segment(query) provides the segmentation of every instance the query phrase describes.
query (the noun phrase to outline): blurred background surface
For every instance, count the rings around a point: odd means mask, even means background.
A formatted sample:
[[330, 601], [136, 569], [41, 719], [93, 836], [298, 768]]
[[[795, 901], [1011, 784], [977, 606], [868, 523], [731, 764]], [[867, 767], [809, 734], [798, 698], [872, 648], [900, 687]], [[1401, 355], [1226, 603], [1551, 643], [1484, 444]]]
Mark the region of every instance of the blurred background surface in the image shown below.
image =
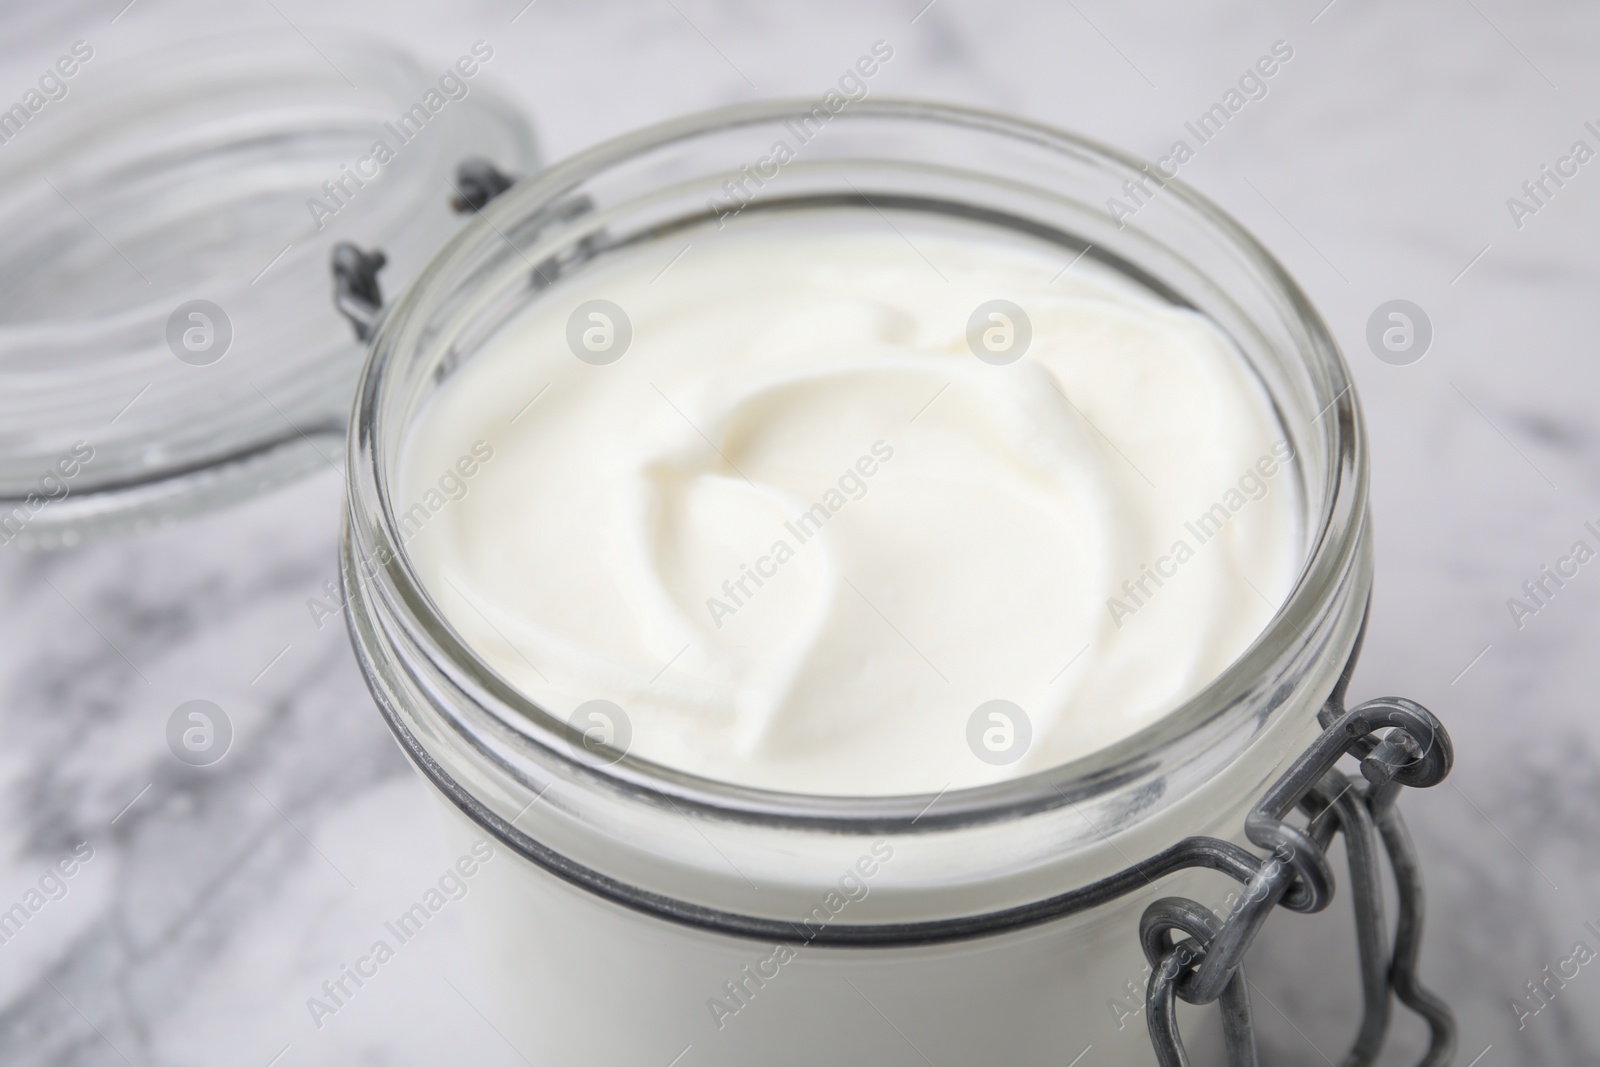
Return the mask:
[[[1584, 966], [1537, 1015], [1520, 1019], [1512, 1003], [1600, 930], [1600, 726], [1594, 714], [1600, 570], [1585, 566], [1533, 615], [1515, 619], [1507, 604], [1600, 520], [1600, 368], [1592, 352], [1600, 164], [1583, 165], [1530, 214], [1507, 206], [1580, 140], [1600, 148], [1599, 9], [1567, 0], [1520, 6], [1507, 0], [1303, 0], [1284, 5], [936, 0], [786, 5], [710, 0], [478, 0], [441, 4], [284, 0], [219, 4], [111, 0], [7, 7], [0, 17], [0, 104], [20, 100], [54, 58], [85, 40], [105, 67], [171, 41], [241, 29], [292, 30], [317, 52], [319, 35], [354, 28], [400, 44], [440, 71], [479, 39], [496, 49], [483, 79], [530, 114], [547, 160], [683, 112], [770, 95], [818, 95], [875, 39], [896, 48], [873, 93], [929, 97], [1014, 112], [1156, 159], [1276, 41], [1288, 42], [1294, 57], [1181, 175], [1246, 223], [1293, 272], [1339, 337], [1357, 381], [1371, 438], [1378, 575], [1365, 651], [1351, 696], [1408, 695], [1438, 711], [1455, 735], [1459, 766], [1447, 785], [1405, 799], [1431, 893], [1423, 977], [1457, 1008], [1463, 1065], [1572, 1065], [1600, 1059], [1600, 971]], [[306, 479], [229, 509], [148, 532], [48, 554], [0, 553], [0, 909], [18, 901], [80, 841], [93, 848], [55, 899], [0, 948], [0, 1061], [8, 1065], [514, 1064], [539, 1058], [509, 1046], [474, 1004], [472, 972], [452, 913], [320, 1031], [304, 1001], [445, 867], [431, 803], [372, 707], [338, 618], [318, 621], [307, 605], [334, 576], [342, 481], [330, 463]], [[1251, 962], [1267, 1063], [1319, 1063], [1345, 1046], [1358, 1008], [1346, 900], [1321, 917], [1276, 916]], [[194, 698], [226, 707], [235, 731], [228, 760], [204, 771], [174, 761], [164, 731], [173, 708]], [[1369, 317], [1394, 298], [1416, 302], [1432, 322], [1432, 347], [1410, 366], [1380, 362], [1367, 342]], [[1384, 1062], [1412, 1062], [1421, 1036], [1407, 1019]]]

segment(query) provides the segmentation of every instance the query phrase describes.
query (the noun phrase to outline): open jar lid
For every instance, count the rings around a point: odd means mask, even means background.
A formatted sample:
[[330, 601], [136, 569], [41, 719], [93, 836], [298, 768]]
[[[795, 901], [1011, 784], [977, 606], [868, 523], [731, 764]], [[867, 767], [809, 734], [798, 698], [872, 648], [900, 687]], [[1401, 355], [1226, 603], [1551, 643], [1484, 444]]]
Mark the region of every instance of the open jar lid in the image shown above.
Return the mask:
[[364, 350], [330, 299], [329, 255], [342, 240], [386, 251], [385, 289], [398, 293], [461, 223], [451, 206], [456, 165], [476, 156], [516, 175], [536, 168], [539, 156], [525, 117], [481, 84], [494, 49], [482, 43], [436, 70], [380, 41], [321, 34], [316, 46], [286, 30], [202, 40], [97, 69], [92, 47], [81, 42], [64, 52], [49, 94], [40, 92], [0, 119], [0, 425], [0, 543], [53, 546], [109, 529], [139, 525], [240, 498], [341, 458], [352, 393]]

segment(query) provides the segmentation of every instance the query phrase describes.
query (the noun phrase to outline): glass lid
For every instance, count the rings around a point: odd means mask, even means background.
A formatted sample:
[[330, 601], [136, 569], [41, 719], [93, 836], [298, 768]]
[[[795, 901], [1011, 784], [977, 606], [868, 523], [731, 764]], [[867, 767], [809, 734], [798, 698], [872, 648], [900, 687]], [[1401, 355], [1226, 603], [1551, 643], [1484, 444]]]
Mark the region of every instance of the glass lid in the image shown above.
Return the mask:
[[354, 382], [365, 347], [334, 308], [329, 256], [340, 241], [384, 250], [383, 289], [397, 294], [462, 221], [452, 208], [458, 163], [479, 158], [517, 176], [537, 168], [537, 151], [525, 118], [485, 86], [494, 49], [481, 42], [456, 59], [423, 63], [377, 40], [329, 35], [315, 49], [286, 29], [197, 41], [103, 68], [83, 41], [68, 56], [67, 93], [0, 115], [0, 439], [0, 544], [52, 546], [110, 529], [135, 526], [241, 497], [340, 459]]

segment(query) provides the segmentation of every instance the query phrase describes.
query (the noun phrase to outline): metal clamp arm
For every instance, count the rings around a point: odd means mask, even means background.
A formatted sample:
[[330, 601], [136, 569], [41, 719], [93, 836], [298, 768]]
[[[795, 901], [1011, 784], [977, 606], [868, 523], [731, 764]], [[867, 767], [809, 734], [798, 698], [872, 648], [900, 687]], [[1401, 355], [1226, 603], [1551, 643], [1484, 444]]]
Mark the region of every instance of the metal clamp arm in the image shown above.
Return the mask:
[[[1230, 1065], [1255, 1067], [1257, 1060], [1243, 958], [1269, 914], [1279, 906], [1302, 912], [1320, 911], [1332, 900], [1335, 879], [1326, 852], [1335, 833], [1344, 833], [1354, 899], [1363, 997], [1363, 1022], [1342, 1067], [1369, 1065], [1381, 1051], [1391, 1017], [1392, 996], [1429, 1022], [1432, 1040], [1420, 1067], [1442, 1067], [1455, 1051], [1455, 1024], [1447, 1005], [1420, 985], [1417, 972], [1422, 926], [1422, 885], [1415, 853], [1395, 803], [1401, 786], [1428, 787], [1443, 781], [1453, 764], [1453, 749], [1443, 725], [1420, 704], [1400, 698], [1380, 698], [1343, 712], [1341, 686], [1322, 714], [1325, 731], [1272, 786], [1245, 819], [1246, 838], [1273, 853], [1247, 880], [1240, 900], [1223, 919], [1192, 899], [1169, 897], [1151, 903], [1141, 919], [1140, 939], [1152, 971], [1147, 992], [1147, 1025], [1161, 1067], [1187, 1067], [1189, 1062], [1173, 1012], [1177, 997], [1194, 1004], [1220, 1003]], [[1378, 844], [1381, 839], [1398, 889], [1399, 921], [1392, 948], [1388, 942]], [[1359, 758], [1363, 782], [1333, 768], [1346, 754]], [[1297, 810], [1308, 816], [1302, 826], [1284, 821]]]
[[[358, 341], [369, 342], [383, 314], [383, 298], [377, 274], [388, 262], [383, 250], [367, 251], [350, 242], [340, 242], [332, 249], [331, 264], [334, 281], [334, 303], [339, 312], [350, 322]], [[451, 206], [458, 213], [479, 210], [514, 184], [515, 180], [484, 159], [473, 157], [458, 163]]]

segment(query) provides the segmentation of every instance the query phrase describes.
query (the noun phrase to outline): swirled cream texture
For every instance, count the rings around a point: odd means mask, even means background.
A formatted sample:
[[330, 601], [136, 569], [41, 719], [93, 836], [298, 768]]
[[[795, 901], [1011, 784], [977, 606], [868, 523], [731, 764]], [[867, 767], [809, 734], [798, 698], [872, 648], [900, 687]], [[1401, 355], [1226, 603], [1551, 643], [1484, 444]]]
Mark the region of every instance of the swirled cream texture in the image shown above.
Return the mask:
[[[926, 794], [1019, 776], [1088, 754], [1150, 725], [1211, 682], [1256, 638], [1292, 586], [1300, 557], [1299, 494], [1291, 451], [1263, 388], [1232, 342], [1207, 318], [1167, 302], [1089, 257], [973, 225], [841, 212], [737, 224], [608, 256], [535, 301], [450, 376], [418, 414], [403, 453], [395, 504], [417, 574], [451, 625], [502, 676], [563, 721], [594, 699], [620, 707], [627, 725], [582, 719], [636, 756], [718, 780], [785, 791], [838, 795]], [[979, 311], [999, 299], [1015, 310]]]

